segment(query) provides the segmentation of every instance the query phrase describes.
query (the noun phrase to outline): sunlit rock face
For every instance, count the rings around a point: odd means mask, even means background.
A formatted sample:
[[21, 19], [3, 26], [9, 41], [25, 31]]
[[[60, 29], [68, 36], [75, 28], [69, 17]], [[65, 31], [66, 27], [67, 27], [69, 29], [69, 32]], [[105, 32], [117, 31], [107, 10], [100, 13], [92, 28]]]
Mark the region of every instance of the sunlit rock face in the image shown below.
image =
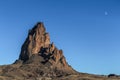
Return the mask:
[[21, 49], [20, 57], [18, 57], [22, 60], [26, 60], [30, 58], [29, 57], [33, 54], [38, 54], [40, 52], [41, 48], [49, 47], [50, 43], [50, 38], [48, 33], [47, 33], [45, 28], [42, 22], [38, 22], [40, 23], [36, 23], [38, 24], [36, 25], [30, 30], [29, 31], [28, 36]]
[[19, 60], [23, 60], [21, 61], [25, 62], [27, 61], [32, 58], [30, 57], [33, 55], [38, 55], [42, 57], [43, 58], [42, 62], [45, 64], [49, 64], [48, 63], [52, 65], [52, 67], [58, 67], [59, 69], [63, 69], [72, 70], [72, 69], [67, 63], [65, 58], [63, 54], [63, 51], [58, 49], [54, 44], [53, 41], [51, 44], [50, 42], [50, 38], [49, 33], [47, 33], [43, 23], [41, 22], [37, 23], [31, 30], [29, 30], [28, 36], [21, 49], [21, 54], [20, 52]]

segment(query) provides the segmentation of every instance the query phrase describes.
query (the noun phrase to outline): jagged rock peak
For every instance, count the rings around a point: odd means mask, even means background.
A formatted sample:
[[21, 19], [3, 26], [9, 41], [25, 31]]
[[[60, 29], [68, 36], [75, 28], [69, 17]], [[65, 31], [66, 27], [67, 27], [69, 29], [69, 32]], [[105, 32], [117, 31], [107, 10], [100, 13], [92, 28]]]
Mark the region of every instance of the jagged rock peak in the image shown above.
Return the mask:
[[[66, 61], [66, 60], [63, 54], [63, 51], [58, 49], [53, 42], [51, 44], [50, 41], [50, 37], [48, 33], [46, 31], [43, 23], [39, 22], [41, 23], [37, 23], [31, 30], [29, 30], [28, 36], [25, 41], [23, 45], [22, 44], [21, 52], [19, 58], [14, 64], [18, 64], [23, 66], [28, 65], [30, 66], [28, 67], [35, 68], [32, 70], [36, 69], [34, 70], [41, 68], [39, 69], [44, 70], [43, 73], [49, 74], [49, 72], [51, 76], [57, 76], [61, 75], [65, 74], [64, 75], [76, 73], [76, 71], [70, 66], [68, 64]], [[51, 73], [51, 72], [55, 74], [54, 75], [52, 74]]]
[[22, 61], [24, 63], [34, 64], [35, 66], [35, 64], [39, 65], [43, 65], [43, 66], [51, 68], [52, 66], [52, 68], [56, 68], [63, 71], [68, 71], [65, 73], [70, 72], [74, 72], [74, 70], [70, 67], [66, 61], [66, 60], [63, 54], [63, 51], [58, 49], [54, 44], [53, 41], [51, 44], [50, 41], [50, 37], [48, 33], [46, 31], [43, 23], [39, 22], [41, 23], [37, 23], [31, 30], [29, 30], [28, 36], [26, 40], [22, 46], [21, 51], [19, 58], [19, 59], [16, 63], [20, 61]]
[[67, 64], [67, 63], [64, 56], [63, 55], [63, 51], [58, 49], [57, 48], [52, 41], [51, 45], [50, 42], [50, 37], [48, 33], [46, 31], [43, 23], [41, 22], [37, 23], [31, 30], [29, 30], [28, 36], [26, 40], [22, 46], [21, 51], [19, 58], [19, 60], [23, 60], [21, 61], [25, 62], [30, 59], [32, 55], [39, 54], [43, 59], [44, 57], [44, 61], [42, 62], [48, 62], [54, 65], [56, 64], [59, 65], [57, 64], [64, 66], [68, 65]]
[[43, 23], [41, 22], [37, 23], [31, 30], [29, 30], [28, 36], [21, 49], [21, 51], [19, 59], [24, 60], [24, 61], [29, 59], [29, 57], [33, 54], [38, 54], [40, 51], [41, 47], [44, 47], [42, 48], [47, 47], [50, 45], [50, 38], [49, 33], [47, 33]]
[[30, 31], [29, 29], [29, 34], [33, 35], [34, 33], [38, 31], [42, 34], [44, 34], [46, 30], [44, 26], [43, 22], [38, 22]]

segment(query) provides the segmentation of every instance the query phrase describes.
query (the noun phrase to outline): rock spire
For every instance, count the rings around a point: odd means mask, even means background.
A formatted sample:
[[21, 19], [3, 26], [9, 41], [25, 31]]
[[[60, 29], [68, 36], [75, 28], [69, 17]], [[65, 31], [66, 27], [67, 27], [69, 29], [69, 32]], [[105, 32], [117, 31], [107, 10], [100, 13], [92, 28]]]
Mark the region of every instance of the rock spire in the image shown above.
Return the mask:
[[[67, 63], [65, 58], [63, 54], [63, 51], [58, 49], [54, 44], [53, 41], [51, 44], [50, 42], [50, 38], [49, 33], [47, 33], [43, 23], [41, 22], [37, 23], [31, 30], [29, 30], [28, 36], [23, 45], [22, 44], [21, 52], [19, 58], [19, 60], [22, 60], [24, 62], [30, 61], [30, 60], [33, 55], [38, 55], [42, 57], [38, 60], [42, 60], [40, 61], [45, 64], [49, 64], [54, 65], [54, 67], [56, 66], [60, 68], [72, 69]], [[35, 61], [36, 60], [32, 61], [35, 62]]]
[[26, 40], [22, 46], [20, 55], [19, 59], [24, 60], [24, 61], [29, 59], [29, 57], [33, 54], [38, 54], [40, 52], [41, 48], [49, 47], [50, 43], [50, 38], [48, 33], [47, 33], [43, 23], [41, 22], [37, 23], [31, 30], [29, 30], [28, 36]]

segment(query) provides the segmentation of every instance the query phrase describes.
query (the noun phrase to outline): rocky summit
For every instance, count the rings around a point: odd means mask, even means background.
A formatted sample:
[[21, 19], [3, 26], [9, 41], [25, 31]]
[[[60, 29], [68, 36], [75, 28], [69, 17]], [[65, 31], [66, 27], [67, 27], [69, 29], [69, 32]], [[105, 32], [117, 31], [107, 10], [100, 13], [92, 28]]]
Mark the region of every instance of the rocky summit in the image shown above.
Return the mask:
[[[59, 69], [65, 72], [67, 71], [68, 72], [75, 72], [67, 63], [65, 57], [63, 55], [63, 51], [58, 49], [57, 48], [54, 44], [53, 41], [51, 44], [50, 39], [49, 33], [47, 33], [45, 28], [43, 24], [44, 23], [39, 22], [41, 23], [36, 23], [38, 24], [34, 26], [33, 29], [29, 30], [28, 36], [26, 40], [21, 49], [21, 53], [20, 54], [18, 62], [17, 60], [16, 63], [22, 61], [22, 63], [35, 63], [33, 64], [37, 63], [42, 65], [46, 65], [46, 67]], [[34, 61], [36, 60], [38, 59], [38, 61]]]
[[0, 66], [0, 80], [120, 80], [120, 77], [116, 75], [102, 76], [104, 75], [95, 75], [84, 73], [80, 73], [76, 71], [67, 63], [65, 58], [63, 54], [63, 51], [58, 49], [53, 42], [50, 41], [50, 37], [49, 33], [47, 33], [43, 23], [42, 22], [38, 22], [30, 31], [29, 29], [28, 35], [25, 41], [22, 46], [20, 54], [19, 59], [14, 62], [14, 63], [10, 65], [6, 65]]

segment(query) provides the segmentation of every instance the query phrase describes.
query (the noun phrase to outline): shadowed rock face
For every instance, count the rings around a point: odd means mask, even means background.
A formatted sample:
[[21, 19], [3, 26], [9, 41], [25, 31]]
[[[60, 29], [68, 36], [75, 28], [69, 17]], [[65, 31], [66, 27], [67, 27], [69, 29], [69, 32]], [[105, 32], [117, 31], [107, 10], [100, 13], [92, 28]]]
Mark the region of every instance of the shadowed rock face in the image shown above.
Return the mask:
[[43, 58], [42, 63], [44, 64], [48, 64], [48, 63], [55, 66], [52, 67], [56, 67], [61, 69], [70, 70], [72, 71], [72, 68], [68, 65], [64, 56], [63, 57], [63, 52], [62, 50], [58, 50], [56, 46], [55, 46], [53, 42], [51, 44], [50, 42], [50, 38], [49, 33], [47, 33], [43, 23], [41, 22], [37, 23], [31, 30], [29, 30], [28, 36], [21, 49], [21, 54], [20, 52], [19, 60], [23, 60], [21, 61], [25, 62], [29, 61], [30, 58], [31, 60], [31, 56], [36, 55], [41, 56]]

